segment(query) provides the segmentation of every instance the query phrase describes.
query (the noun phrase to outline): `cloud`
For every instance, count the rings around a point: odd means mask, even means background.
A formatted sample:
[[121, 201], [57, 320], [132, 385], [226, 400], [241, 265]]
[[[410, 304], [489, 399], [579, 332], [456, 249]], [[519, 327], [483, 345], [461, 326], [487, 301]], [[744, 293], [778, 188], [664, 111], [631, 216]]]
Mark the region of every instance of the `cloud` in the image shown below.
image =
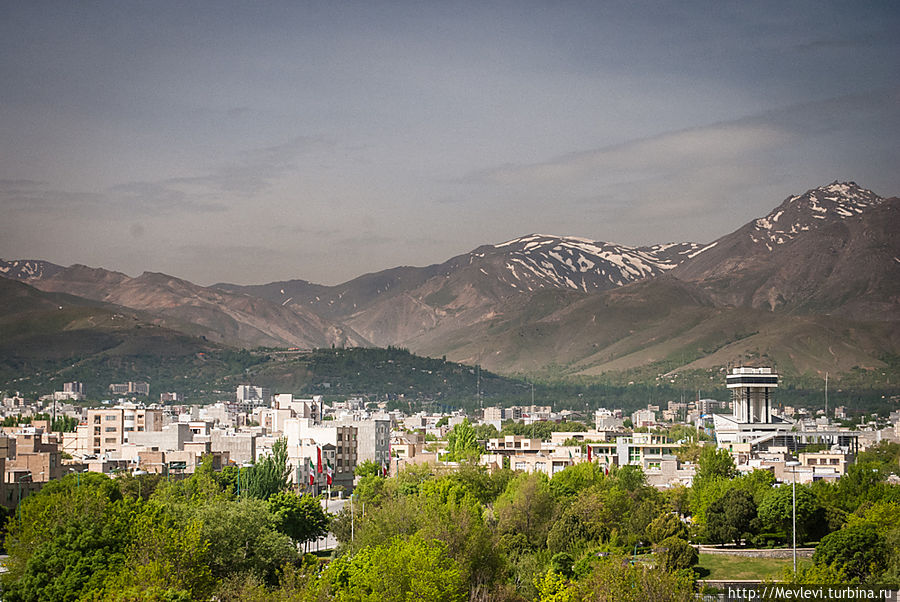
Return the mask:
[[[567, 154], [544, 162], [506, 165], [471, 174], [459, 183], [469, 191], [468, 196], [520, 211], [512, 219], [519, 219], [532, 211], [546, 214], [550, 202], [560, 213], [573, 212], [580, 220], [603, 224], [610, 231], [619, 232], [618, 226], [629, 224], [629, 233], [636, 232], [638, 223], [647, 232], [666, 230], [667, 221], [692, 221], [714, 227], [723, 212], [734, 208], [742, 219], [756, 215], [757, 209], [745, 207], [752, 198], [772, 202], [768, 194], [778, 186], [792, 186], [798, 177], [812, 186], [826, 182], [817, 179], [843, 177], [843, 172], [828, 171], [846, 164], [853, 154], [870, 150], [873, 139], [893, 137], [898, 119], [895, 114], [896, 90], [882, 90], [796, 105], [728, 122], [670, 132], [632, 142]], [[810, 171], [810, 153], [816, 153], [817, 171]], [[792, 183], [785, 183], [790, 171]]]
[[298, 169], [298, 160], [302, 155], [322, 146], [321, 141], [298, 136], [286, 143], [241, 151], [235, 160], [214, 167], [206, 173], [191, 177], [168, 178], [156, 180], [124, 182], [98, 191], [74, 191], [55, 188], [44, 182], [26, 179], [0, 179], [0, 206], [23, 211], [46, 213], [79, 211], [84, 212], [101, 212], [106, 219], [126, 219], [136, 217], [225, 211], [236, 198], [252, 198], [271, 189], [277, 180]]
[[169, 179], [164, 182], [171, 187], [183, 186], [196, 188], [198, 193], [217, 194], [225, 193], [248, 197], [256, 195], [267, 190], [280, 178], [298, 169], [298, 160], [303, 156], [329, 145], [320, 139], [300, 136], [282, 144], [242, 151], [235, 160], [218, 166], [208, 173], [194, 177]]
[[0, 207], [6, 210], [30, 212], [44, 212], [67, 211], [98, 208], [102, 206], [105, 198], [102, 193], [56, 190], [44, 182], [24, 179], [0, 179]]

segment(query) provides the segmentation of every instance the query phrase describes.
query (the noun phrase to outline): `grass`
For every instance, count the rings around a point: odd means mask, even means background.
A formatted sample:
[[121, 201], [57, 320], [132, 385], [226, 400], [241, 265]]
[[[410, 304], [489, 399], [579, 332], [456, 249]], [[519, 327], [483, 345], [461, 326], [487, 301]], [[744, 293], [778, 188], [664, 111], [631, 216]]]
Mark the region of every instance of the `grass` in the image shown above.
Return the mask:
[[[792, 566], [792, 558], [757, 558], [733, 555], [700, 553], [698, 567], [702, 579], [719, 580], [732, 580], [775, 579], [780, 577], [783, 570]], [[812, 563], [810, 559], [800, 558], [798, 562], [798, 568]]]

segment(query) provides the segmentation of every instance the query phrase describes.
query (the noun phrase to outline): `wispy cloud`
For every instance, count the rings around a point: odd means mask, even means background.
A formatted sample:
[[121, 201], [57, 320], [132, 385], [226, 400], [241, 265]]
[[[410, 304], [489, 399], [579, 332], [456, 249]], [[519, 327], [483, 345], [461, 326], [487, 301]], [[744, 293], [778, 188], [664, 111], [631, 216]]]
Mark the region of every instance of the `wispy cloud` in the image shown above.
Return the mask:
[[79, 211], [102, 211], [105, 217], [111, 219], [139, 216], [215, 212], [227, 210], [233, 200], [251, 198], [270, 189], [277, 180], [298, 168], [298, 160], [303, 154], [322, 147], [320, 140], [297, 137], [286, 143], [242, 151], [234, 161], [221, 164], [204, 173], [190, 177], [169, 178], [150, 181], [130, 181], [96, 191], [73, 191], [54, 188], [44, 182], [25, 179], [0, 179], [0, 205], [18, 210], [45, 213]]
[[[897, 99], [896, 90], [881, 90], [862, 95], [846, 96], [794, 106], [732, 121], [678, 131], [616, 145], [568, 154], [541, 163], [508, 165], [471, 174], [460, 183], [468, 190], [507, 205], [516, 205], [523, 210], [543, 206], [550, 202], [563, 209], [589, 213], [607, 225], [642, 222], [646, 226], [672, 219], [687, 220], [702, 218], [708, 222], [725, 208], [738, 206], [749, 198], [748, 193], [777, 182], [784, 174], [783, 162], [793, 162], [809, 150], [821, 136], [844, 138], [848, 149], [857, 148], [854, 138], [862, 128], [881, 122], [886, 127], [894, 127], [898, 119], [889, 117]], [[828, 148], [827, 153], [838, 154], [839, 150]], [[816, 172], [806, 177], [820, 177]]]

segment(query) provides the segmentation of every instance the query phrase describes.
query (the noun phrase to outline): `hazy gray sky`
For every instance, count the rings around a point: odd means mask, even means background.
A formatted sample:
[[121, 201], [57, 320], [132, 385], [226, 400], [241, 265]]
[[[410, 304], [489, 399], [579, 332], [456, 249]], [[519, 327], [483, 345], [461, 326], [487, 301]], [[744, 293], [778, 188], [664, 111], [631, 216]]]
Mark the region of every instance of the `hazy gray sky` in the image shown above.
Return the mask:
[[887, 197], [900, 194], [900, 8], [891, 2], [370, 2], [66, 2], [0, 2], [0, 256], [92, 265], [128, 272], [161, 271], [203, 284], [224, 281], [251, 284], [298, 277], [330, 285], [395, 265], [428, 265], [483, 245], [535, 232], [571, 235], [634, 245], [673, 241], [709, 242], [766, 213], [787, 196], [836, 180], [853, 180]]

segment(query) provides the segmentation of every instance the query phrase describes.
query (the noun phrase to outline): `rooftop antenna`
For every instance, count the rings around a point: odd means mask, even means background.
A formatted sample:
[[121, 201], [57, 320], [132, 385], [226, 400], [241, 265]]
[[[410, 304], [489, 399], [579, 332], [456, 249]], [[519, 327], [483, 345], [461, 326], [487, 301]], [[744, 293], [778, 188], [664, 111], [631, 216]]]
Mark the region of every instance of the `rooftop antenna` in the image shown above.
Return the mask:
[[825, 415], [826, 421], [828, 418], [828, 373], [826, 370], [825, 381]]

